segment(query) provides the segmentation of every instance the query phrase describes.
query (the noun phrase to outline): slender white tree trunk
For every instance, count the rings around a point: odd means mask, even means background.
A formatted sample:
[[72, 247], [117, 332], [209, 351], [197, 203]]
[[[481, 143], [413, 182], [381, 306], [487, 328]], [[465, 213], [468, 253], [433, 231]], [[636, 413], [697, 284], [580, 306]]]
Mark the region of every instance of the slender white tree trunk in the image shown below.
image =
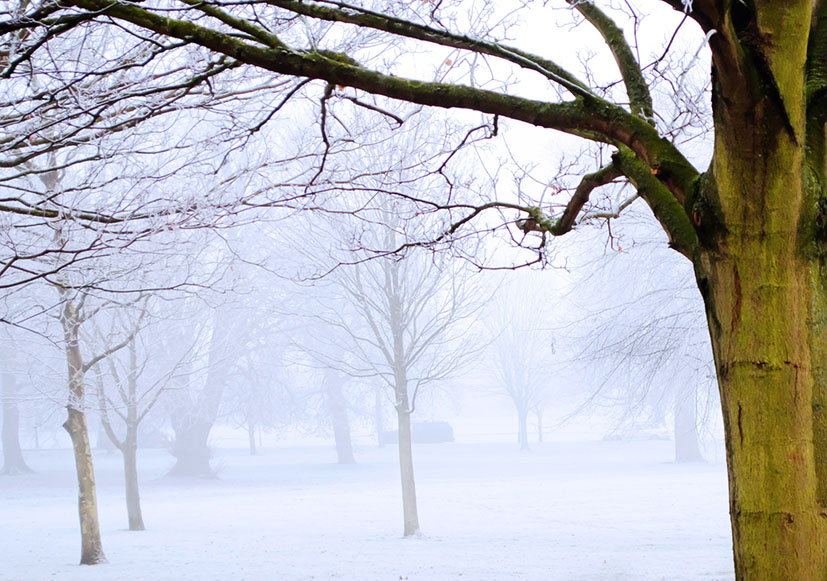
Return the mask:
[[405, 409], [398, 409], [398, 441], [400, 470], [402, 490], [404, 525], [404, 537], [416, 535], [419, 531], [419, 524], [414, 473], [412, 447], [411, 419], [410, 412]]

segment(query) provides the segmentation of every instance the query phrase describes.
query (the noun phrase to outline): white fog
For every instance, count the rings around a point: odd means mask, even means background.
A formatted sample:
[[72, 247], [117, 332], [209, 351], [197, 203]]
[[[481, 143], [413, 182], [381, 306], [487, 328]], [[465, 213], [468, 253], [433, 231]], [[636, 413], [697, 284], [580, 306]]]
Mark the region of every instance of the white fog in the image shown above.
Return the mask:
[[[619, 272], [644, 281], [646, 270], [596, 248], [598, 266], [583, 280], [565, 270], [461, 274], [484, 301], [465, 314], [455, 341], [446, 338], [407, 372], [416, 391], [412, 446], [418, 528], [405, 534], [392, 369], [364, 345], [377, 341], [338, 281], [358, 282], [381, 314], [386, 296], [367, 286], [376, 263], [361, 264], [360, 279], [335, 274], [316, 283], [279, 282], [252, 284], [257, 268], [242, 282], [251, 289], [210, 309], [199, 299], [176, 299], [169, 304], [142, 302], [106, 321], [97, 332], [126, 333], [149, 307], [135, 339], [87, 379], [95, 399], [87, 406], [102, 536], [108, 564], [78, 568], [77, 479], [60, 396], [60, 357], [37, 335], [24, 340], [29, 357], [8, 356], [3, 382], [7, 404], [15, 404], [26, 472], [0, 477], [6, 556], [0, 579], [479, 579], [732, 579], [724, 450], [697, 298], [677, 286], [610, 285]], [[130, 400], [140, 417], [136, 466], [142, 531], [131, 531], [125, 499], [124, 456], [106, 435], [103, 418], [110, 423], [114, 438], [123, 444]], [[440, 325], [451, 322], [437, 298], [430, 295], [408, 337], [420, 338], [429, 327], [434, 308]], [[585, 294], [598, 298], [599, 310], [582, 303]], [[197, 439], [198, 422], [210, 424]]]

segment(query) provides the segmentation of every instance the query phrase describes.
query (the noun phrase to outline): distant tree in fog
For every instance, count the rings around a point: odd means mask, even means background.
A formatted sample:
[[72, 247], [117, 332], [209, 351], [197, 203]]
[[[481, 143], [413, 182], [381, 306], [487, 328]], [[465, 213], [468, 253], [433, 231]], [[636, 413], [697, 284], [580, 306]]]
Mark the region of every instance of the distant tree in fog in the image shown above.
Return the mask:
[[337, 460], [339, 464], [355, 464], [351, 434], [351, 424], [348, 414], [348, 403], [343, 388], [348, 378], [334, 368], [327, 368], [324, 372], [322, 381], [327, 409], [331, 419], [331, 424], [334, 434], [334, 439], [336, 444]]
[[[577, 289], [589, 286], [589, 298], [575, 308], [583, 316], [577, 325], [581, 354], [595, 387], [587, 394], [589, 405], [600, 405], [615, 410], [617, 421], [614, 431], [621, 437], [627, 433], [631, 436], [642, 427], [664, 425], [671, 419], [676, 462], [702, 460], [700, 434], [717, 399], [714, 370], [702, 304], [684, 264], [646, 243], [647, 233], [637, 231], [637, 245], [632, 243], [633, 234], [628, 234], [626, 249], [598, 259], [596, 267], [576, 284], [574, 295], [584, 297]], [[661, 275], [655, 280], [644, 274], [657, 267]]]
[[[327, 352], [321, 344], [318, 348], [319, 356], [330, 366], [358, 378], [376, 377], [384, 384], [397, 415], [400, 470], [401, 471], [405, 536], [415, 535], [419, 529], [411, 439], [411, 415], [416, 411], [417, 397], [425, 386], [444, 379], [459, 372], [478, 348], [473, 336], [473, 321], [480, 304], [469, 275], [444, 258], [421, 251], [409, 253], [406, 257], [390, 256], [371, 259], [336, 269], [323, 284], [328, 287], [319, 297], [319, 308], [314, 318], [326, 329], [331, 341], [348, 346], [342, 351]], [[377, 228], [372, 242], [388, 249], [397, 248], [399, 241], [392, 228]]]
[[292, 378], [286, 368], [284, 357], [285, 345], [284, 331], [280, 327], [281, 320], [276, 314], [269, 317], [247, 318], [247, 325], [243, 328], [244, 336], [238, 339], [245, 343], [242, 352], [230, 365], [226, 392], [222, 402], [222, 413], [229, 421], [247, 432], [250, 455], [258, 454], [257, 437], [262, 431], [267, 431], [287, 425], [296, 413], [295, 396], [291, 385]]
[[542, 440], [542, 421], [544, 409], [555, 387], [555, 381], [558, 375], [552, 372], [555, 351], [548, 290], [533, 286], [517, 272], [513, 274], [514, 279], [499, 289], [492, 302], [494, 306], [490, 317], [491, 334], [494, 338], [490, 346], [490, 361], [495, 381], [494, 391], [508, 397], [516, 409], [518, 421], [518, 441], [521, 450], [529, 450], [528, 417], [532, 412], [536, 415], [538, 424], [538, 440]]
[[3, 465], [0, 474], [10, 475], [31, 472], [23, 456], [19, 435], [20, 428], [18, 403], [21, 396], [17, 376], [18, 369], [15, 364], [15, 351], [12, 343], [8, 338], [0, 348], [0, 403], [2, 403], [2, 433]]
[[212, 309], [205, 309], [202, 302], [199, 306], [205, 311], [204, 315], [207, 319], [200, 337], [203, 342], [200, 348], [203, 357], [197, 364], [201, 372], [181, 376], [170, 406], [173, 431], [172, 452], [176, 461], [170, 471], [170, 475], [185, 476], [214, 477], [215, 473], [210, 464], [210, 451], [208, 445], [210, 433], [217, 419], [228, 377], [228, 367], [238, 354], [233, 345], [233, 334], [239, 330], [233, 323], [237, 315], [233, 306], [224, 304]]
[[120, 332], [131, 338], [125, 348], [108, 356], [95, 366], [94, 382], [100, 417], [106, 436], [123, 455], [127, 510], [129, 530], [137, 531], [145, 528], [140, 502], [137, 457], [142, 422], [173, 385], [173, 380], [194, 357], [197, 344], [192, 338], [188, 344], [179, 345], [177, 352], [170, 350], [162, 352], [159, 348], [168, 347], [157, 338], [166, 332], [170, 324], [175, 324], [174, 319], [159, 319], [170, 316], [172, 310], [161, 311], [151, 295], [146, 295], [133, 306], [112, 312], [106, 324], [95, 324], [92, 333], [88, 333], [86, 339], [89, 343], [104, 345]]
[[274, 299], [273, 285], [257, 276], [260, 270], [256, 264], [239, 258], [236, 248], [250, 241], [240, 229], [222, 233], [204, 253], [205, 268], [214, 273], [209, 277], [218, 281], [188, 300], [179, 319], [180, 324], [170, 329], [164, 338], [173, 352], [198, 341], [199, 359], [188, 364], [189, 372], [178, 375], [176, 388], [166, 404], [174, 433], [172, 451], [176, 461], [169, 474], [180, 476], [215, 476], [210, 460], [209, 438], [213, 427], [220, 418], [225, 392], [236, 379], [234, 369], [256, 341], [266, 340], [268, 333], [277, 333], [276, 325], [269, 310]]

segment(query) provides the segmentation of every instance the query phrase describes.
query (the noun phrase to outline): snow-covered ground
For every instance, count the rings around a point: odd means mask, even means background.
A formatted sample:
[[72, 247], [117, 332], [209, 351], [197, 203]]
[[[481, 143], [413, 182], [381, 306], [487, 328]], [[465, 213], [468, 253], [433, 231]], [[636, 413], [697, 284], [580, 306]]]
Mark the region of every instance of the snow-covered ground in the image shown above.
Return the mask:
[[498, 580], [657, 580], [733, 579], [724, 464], [719, 463], [673, 464], [671, 441], [605, 442], [550, 442], [521, 454], [512, 443], [460, 443], [414, 446], [422, 537], [403, 540], [396, 450], [363, 445], [357, 449], [357, 466], [337, 466], [330, 446], [266, 447], [261, 456], [251, 457], [241, 448], [215, 450], [219, 479], [186, 479], [165, 477], [172, 460], [164, 450], [143, 450], [139, 456], [144, 516], [148, 531], [127, 532], [120, 455], [95, 454], [103, 543], [110, 564], [88, 567], [77, 566], [80, 549], [73, 467], [70, 450], [27, 451], [27, 460], [36, 474], [0, 478], [0, 580], [280, 580], [343, 579], [357, 581]]

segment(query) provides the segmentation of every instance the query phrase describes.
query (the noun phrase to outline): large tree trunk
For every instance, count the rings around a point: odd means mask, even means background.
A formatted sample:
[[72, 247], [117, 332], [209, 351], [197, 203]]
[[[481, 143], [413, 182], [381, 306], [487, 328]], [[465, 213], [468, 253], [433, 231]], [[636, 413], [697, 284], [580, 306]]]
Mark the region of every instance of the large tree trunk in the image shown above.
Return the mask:
[[411, 414], [407, 409], [398, 408], [398, 446], [403, 503], [404, 533], [405, 538], [419, 533], [419, 526], [412, 449]]
[[[808, 311], [806, 283], [786, 266], [791, 260], [772, 260], [766, 250], [746, 243], [747, 248], [728, 259], [710, 265], [709, 287], [713, 290], [707, 302], [711, 317], [712, 336], [724, 416], [736, 574], [739, 579], [825, 579], [825, 520], [818, 500], [813, 431], [813, 380], [806, 326]], [[755, 262], [762, 259], [777, 263], [770, 269], [759, 267]], [[767, 271], [775, 271], [774, 281], [766, 280]], [[754, 275], [763, 271], [764, 277]]]
[[173, 453], [177, 461], [168, 474], [178, 476], [216, 477], [210, 465], [209, 434], [217, 418], [224, 390], [226, 375], [229, 337], [233, 330], [232, 312], [227, 308], [220, 308], [215, 311], [213, 318], [213, 326], [208, 357], [208, 370], [205, 388], [196, 399], [188, 398], [191, 408], [182, 410], [178, 421], [173, 423], [175, 438]]
[[187, 421], [174, 424], [175, 440], [173, 446], [173, 454], [176, 458], [176, 462], [169, 472], [169, 475], [212, 478], [216, 476], [210, 464], [211, 453], [208, 444], [209, 434], [212, 428], [212, 421], [204, 421], [196, 419], [192, 421]]
[[[712, 170], [714, 177], [701, 184], [700, 196], [693, 202], [693, 216], [702, 244], [695, 261], [696, 277], [705, 302], [720, 390], [725, 428], [735, 566], [737, 579], [776, 580], [827, 580], [827, 520], [818, 496], [818, 465], [824, 465], [824, 457], [816, 458], [813, 409], [816, 386], [814, 368], [825, 364], [812, 356], [823, 332], [817, 324], [825, 315], [816, 307], [825, 305], [822, 273], [815, 267], [824, 251], [814, 247], [813, 232], [815, 203], [806, 175], [803, 71], [810, 0], [790, 2], [744, 3], [733, 15], [733, 28], [717, 41], [716, 76], [713, 92], [716, 132]], [[724, 53], [717, 44], [731, 39], [741, 52]]]
[[675, 462], [695, 462], [704, 460], [700, 449], [697, 420], [697, 409], [694, 389], [687, 389], [677, 394], [675, 398], [674, 420]]
[[5, 370], [2, 374], [2, 388], [3, 416], [2, 439], [4, 462], [1, 473], [8, 475], [31, 472], [24, 459], [19, 440], [19, 413], [17, 405], [17, 396], [16, 377], [10, 372]]
[[355, 464], [351, 438], [351, 433], [347, 410], [347, 405], [342, 388], [343, 379], [334, 370], [328, 370], [325, 374], [324, 380], [327, 405], [331, 418], [337, 454], [337, 460], [339, 464]]

